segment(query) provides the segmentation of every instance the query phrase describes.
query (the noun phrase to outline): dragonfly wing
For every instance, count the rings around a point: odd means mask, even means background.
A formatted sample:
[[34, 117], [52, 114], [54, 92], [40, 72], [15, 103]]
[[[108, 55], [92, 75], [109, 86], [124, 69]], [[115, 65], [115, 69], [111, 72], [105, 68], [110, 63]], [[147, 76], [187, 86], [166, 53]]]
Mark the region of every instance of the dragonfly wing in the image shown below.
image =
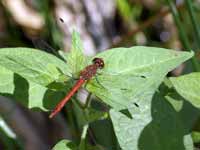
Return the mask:
[[176, 67], [184, 61], [188, 59], [193, 55], [192, 53], [180, 52], [159, 48], [150, 47], [136, 46], [137, 47], [125, 48], [117, 48], [97, 54], [95, 57], [101, 58], [104, 60], [105, 66], [101, 71], [101, 73], [98, 77], [99, 82], [103, 86], [101, 86], [93, 79], [88, 86], [88, 90], [94, 93], [104, 101], [116, 109], [120, 109], [125, 106], [125, 107], [134, 102], [135, 99], [141, 99], [137, 97], [139, 97], [147, 91], [155, 91], [159, 85], [162, 81], [164, 77], [168, 72]]
[[153, 86], [155, 86], [153, 80], [142, 75], [129, 74], [121, 75], [109, 75], [105, 74], [107, 75], [99, 75], [98, 78], [98, 82], [94, 79], [90, 81], [86, 88], [91, 92], [108, 104], [118, 110], [125, 109], [132, 101], [136, 97], [140, 95], [144, 91], [148, 88], [150, 88]]
[[50, 53], [63, 60], [64, 61], [66, 61], [62, 55], [61, 56], [57, 50], [56, 50], [45, 41], [41, 38], [37, 37], [39, 38], [33, 38], [31, 39], [33, 44], [35, 47], [35, 48], [40, 49], [48, 53]]

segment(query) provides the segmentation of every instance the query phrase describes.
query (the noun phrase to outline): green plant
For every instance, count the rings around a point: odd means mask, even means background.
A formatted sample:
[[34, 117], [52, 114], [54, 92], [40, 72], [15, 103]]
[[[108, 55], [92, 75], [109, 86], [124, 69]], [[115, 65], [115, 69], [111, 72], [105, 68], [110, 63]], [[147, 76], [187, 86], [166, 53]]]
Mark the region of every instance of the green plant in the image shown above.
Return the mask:
[[[57, 150], [73, 150], [77, 149], [84, 150], [95, 150], [99, 149], [118, 150], [118, 149], [129, 150], [138, 149], [147, 150], [181, 150], [185, 149], [189, 150], [193, 150], [193, 143], [190, 135], [192, 126], [197, 118], [199, 105], [199, 96], [198, 92], [200, 88], [197, 84], [200, 79], [200, 73], [194, 73], [185, 76], [169, 78], [165, 77], [169, 72], [193, 56], [193, 52], [180, 52], [162, 48], [138, 46], [129, 48], [114, 48], [98, 54], [94, 57], [99, 57], [103, 59], [105, 63], [105, 68], [98, 72], [97, 79], [92, 79], [84, 86], [90, 93], [95, 95], [111, 108], [104, 106], [108, 111], [104, 111], [91, 103], [92, 97], [88, 97], [86, 104], [79, 103], [76, 98], [66, 105], [67, 110], [72, 109], [74, 114], [77, 126], [72, 128], [81, 135], [72, 141], [64, 140], [61, 141], [52, 149]], [[65, 61], [61, 60], [54, 56], [34, 49], [26, 48], [4, 48], [0, 49], [0, 91], [2, 95], [10, 96], [19, 101], [25, 106], [29, 108], [38, 108], [47, 111], [52, 109], [55, 105], [69, 90], [74, 82], [73, 78], [78, 76], [79, 73], [92, 59], [83, 55], [83, 48], [78, 34], [73, 31], [72, 49], [70, 53], [59, 52]], [[90, 137], [88, 130], [92, 130], [95, 137], [95, 145], [91, 145], [88, 139]], [[72, 127], [75, 120], [69, 118]], [[188, 115], [184, 114], [190, 114], [191, 120], [188, 120]], [[105, 135], [108, 131], [111, 135]], [[69, 110], [67, 115], [70, 116]]]

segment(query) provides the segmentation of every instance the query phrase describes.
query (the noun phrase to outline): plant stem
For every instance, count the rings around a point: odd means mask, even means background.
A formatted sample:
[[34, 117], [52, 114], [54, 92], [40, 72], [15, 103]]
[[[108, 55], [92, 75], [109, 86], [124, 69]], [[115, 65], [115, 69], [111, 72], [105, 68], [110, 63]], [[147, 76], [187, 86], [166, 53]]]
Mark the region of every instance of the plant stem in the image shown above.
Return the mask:
[[200, 30], [199, 30], [197, 21], [194, 11], [193, 7], [192, 2], [191, 0], [185, 0], [186, 6], [188, 10], [192, 23], [194, 30], [196, 34], [195, 35], [197, 39], [197, 43], [199, 48], [200, 48]]
[[[83, 130], [81, 136], [81, 140], [79, 145], [79, 149], [82, 150], [87, 150], [86, 138], [88, 127], [89, 129], [89, 123], [88, 123], [83, 126]], [[87, 98], [86, 101], [85, 105], [84, 106], [83, 113], [85, 117], [86, 119], [87, 117], [87, 115], [84, 109], [86, 109], [90, 106], [91, 100], [91, 95], [93, 94], [89, 93]]]
[[90, 106], [91, 100], [91, 95], [93, 94], [89, 93], [87, 98], [86, 101], [85, 106], [84, 104], [84, 109], [88, 108]]
[[77, 136], [78, 136], [79, 131], [77, 126], [77, 122], [75, 120], [77, 119], [75, 119], [73, 110], [72, 103], [69, 103], [65, 108], [66, 114], [67, 112], [67, 117], [70, 124], [71, 131], [72, 137], [75, 141], [78, 141], [79, 140]]
[[[176, 7], [172, 1], [173, 0], [167, 0], [169, 6], [172, 12], [173, 17], [177, 27], [179, 34], [179, 36], [185, 50], [189, 51], [193, 51], [190, 49], [192, 49], [190, 45], [185, 32], [181, 24], [180, 17]], [[198, 63], [198, 62], [195, 57], [192, 57], [191, 61], [192, 60], [193, 67], [195, 71], [200, 71], [200, 67]]]
[[85, 126], [84, 124], [83, 130], [81, 135], [81, 139], [79, 147], [80, 150], [87, 150], [86, 139], [87, 131], [89, 126], [87, 123]]

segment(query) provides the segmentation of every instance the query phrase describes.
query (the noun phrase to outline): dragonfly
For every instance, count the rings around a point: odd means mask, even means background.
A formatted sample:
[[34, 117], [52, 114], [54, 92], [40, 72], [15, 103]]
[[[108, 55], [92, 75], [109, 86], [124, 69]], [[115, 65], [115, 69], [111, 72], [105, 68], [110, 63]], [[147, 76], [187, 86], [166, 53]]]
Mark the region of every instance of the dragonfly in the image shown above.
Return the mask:
[[[89, 92], [93, 93], [96, 97], [102, 100], [107, 104], [110, 106], [118, 109], [121, 110], [125, 108], [129, 105], [129, 102], [133, 99], [135, 95], [138, 95], [138, 92], [141, 92], [141, 89], [145, 89], [146, 85], [147, 82], [148, 84], [149, 79], [146, 75], [144, 70], [138, 72], [128, 73], [127, 74], [122, 71], [126, 70], [123, 65], [116, 65], [115, 65], [113, 69], [109, 69], [114, 66], [112, 66], [108, 58], [107, 58], [103, 55], [98, 55], [92, 59], [92, 63], [91, 65], [87, 65], [82, 71], [80, 71], [78, 80], [76, 82], [69, 92], [56, 106], [51, 113], [50, 112], [49, 118], [53, 118], [56, 114], [58, 114], [65, 105], [71, 98], [82, 86], [83, 85], [89, 81], [90, 81], [86, 88]], [[45, 44], [45, 49], [49, 48], [50, 52], [53, 48], [46, 43]], [[139, 106], [136, 102], [132, 103], [137, 107], [139, 107]], [[96, 80], [91, 79], [94, 77], [97, 77]], [[118, 53], [118, 50], [115, 50], [115, 53]], [[43, 43], [39, 42], [44, 46], [44, 41]], [[97, 71], [102, 68], [102, 71]], [[104, 64], [106, 64], [106, 68], [105, 69]], [[74, 75], [70, 76], [68, 77], [74, 77], [72, 76]], [[119, 61], [120, 62], [119, 58], [117, 61]], [[116, 64], [120, 63], [116, 62]], [[126, 49], [123, 50], [126, 51]]]
[[80, 89], [82, 85], [92, 78], [92, 77], [96, 75], [98, 69], [102, 69], [104, 66], [104, 62], [102, 58], [95, 58], [92, 60], [93, 64], [86, 66], [80, 73], [80, 75], [78, 80], [72, 88], [70, 92], [59, 102], [49, 116], [49, 118], [53, 118], [56, 114], [60, 112], [61, 110], [74, 94]]
[[[145, 70], [144, 69], [141, 73], [139, 69], [138, 72], [131, 73], [126, 74], [121, 70], [126, 70], [123, 65], [115, 66], [113, 66], [118, 68], [113, 68], [112, 71], [108, 69], [111, 68], [110, 62], [106, 60], [106, 56], [100, 55], [98, 56], [92, 60], [92, 64], [87, 66], [81, 71], [78, 79], [67, 95], [58, 103], [49, 116], [49, 118], [53, 118], [56, 114], [58, 114], [65, 105], [71, 98], [82, 86], [82, 85], [91, 80], [90, 84], [88, 84], [87, 89], [97, 97], [101, 99], [107, 103], [107, 104], [120, 110], [126, 108], [126, 107], [133, 98], [133, 96], [138, 94], [138, 92], [142, 91], [139, 89], [145, 89], [148, 79], [145, 74]], [[58, 54], [57, 54], [53, 48], [47, 44], [43, 42], [43, 44], [40, 42], [44, 47], [45, 45], [45, 49], [49, 49], [49, 51], [53, 51], [54, 54], [58, 57], [66, 62], [64, 58]], [[92, 80], [93, 77], [97, 75], [97, 71], [100, 69], [104, 68], [104, 64], [105, 60], [107, 68], [105, 72], [105, 70], [99, 74], [98, 79], [98, 81], [96, 77], [96, 82]], [[139, 107], [140, 106], [136, 103], [132, 103], [137, 107]], [[120, 50], [115, 50], [116, 55]], [[61, 22], [64, 23], [64, 19], [60, 19]], [[124, 49], [125, 52], [129, 49]], [[116, 59], [119, 61], [120, 63], [120, 59]]]
[[[91, 79], [92, 77], [96, 75], [98, 69], [102, 69], [104, 66], [104, 62], [102, 58], [95, 58], [92, 60], [93, 64], [86, 66], [81, 72], [80, 70], [80, 74], [79, 78], [75, 84], [72, 88], [70, 92], [58, 103], [49, 116], [49, 118], [53, 118], [56, 114], [60, 112], [61, 110], [65, 105], [71, 98], [81, 87], [84, 83]], [[52, 53], [56, 56], [64, 61], [66, 60], [62, 57], [62, 56], [57, 53], [58, 52], [43, 40], [40, 38], [34, 38], [36, 39], [32, 39], [33, 45], [39, 49], [42, 49], [50, 53]], [[64, 22], [64, 21], [61, 17], [60, 20], [63, 24]]]

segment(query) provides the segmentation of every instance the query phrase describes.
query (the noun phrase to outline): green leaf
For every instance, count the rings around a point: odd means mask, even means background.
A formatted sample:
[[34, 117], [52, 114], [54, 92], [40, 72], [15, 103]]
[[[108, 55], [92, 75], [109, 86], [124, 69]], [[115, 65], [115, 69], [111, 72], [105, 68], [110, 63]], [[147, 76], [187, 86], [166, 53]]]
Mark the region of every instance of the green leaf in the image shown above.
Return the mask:
[[53, 150], [78, 150], [76, 145], [70, 141], [68, 140], [62, 140], [56, 144], [53, 148]]
[[43, 86], [46, 86], [51, 83], [55, 81], [59, 80], [60, 75], [64, 74], [70, 76], [71, 76], [71, 72], [65, 63], [54, 56], [44, 52], [35, 49], [27, 48], [3, 48], [1, 49], [0, 50], [0, 65], [12, 71], [13, 72], [18, 74], [30, 81], [34, 82]]
[[14, 80], [14, 75], [12, 71], [10, 71], [7, 69], [1, 66], [0, 67], [0, 92], [3, 93], [13, 93], [14, 89], [14, 82], [13, 84]]
[[160, 48], [137, 46], [136, 47], [126, 48], [117, 48], [113, 49], [100, 53], [96, 56], [104, 59], [105, 66], [99, 73], [97, 79], [99, 80], [93, 79], [87, 84], [86, 88], [91, 92], [108, 104], [117, 110], [125, 109], [129, 105], [132, 100], [141, 94], [147, 89], [152, 89], [155, 91], [167, 73], [185, 61], [193, 56], [193, 52], [181, 52]]
[[149, 91], [145, 92], [142, 95], [136, 99], [133, 100], [137, 106], [133, 103], [131, 104], [130, 105], [128, 110], [129, 112], [133, 117], [132, 119], [128, 117], [120, 112], [115, 111], [117, 110], [112, 109], [110, 110], [110, 114], [113, 125], [115, 132], [117, 138], [120, 145], [123, 150], [133, 150], [131, 149], [139, 150], [138, 146], [139, 142], [140, 135], [144, 129], [146, 125], [148, 125], [152, 119], [151, 114], [151, 101], [153, 94], [153, 92], [147, 92]]
[[[91, 123], [90, 126], [92, 132], [95, 136], [94, 142], [97, 144], [101, 145], [101, 149], [104, 150], [121, 150], [117, 141], [115, 134], [113, 130], [112, 121], [111, 123], [110, 119], [102, 119], [104, 120], [99, 120]], [[95, 148], [94, 150], [96, 150]]]
[[185, 133], [190, 134], [193, 129], [197, 127], [196, 124], [199, 118], [200, 114], [200, 110], [192, 105], [192, 104], [187, 101], [176, 92], [175, 91], [171, 93], [164, 93], [166, 94], [165, 99], [172, 105], [174, 109], [177, 113], [179, 117], [179, 121], [180, 119], [182, 122], [182, 126], [184, 127], [185, 131]]
[[192, 134], [192, 136], [194, 143], [199, 143], [200, 141], [200, 132], [196, 131], [193, 131]]
[[114, 128], [118, 141], [120, 145], [123, 150], [181, 150], [193, 150], [193, 144], [190, 135], [187, 134], [189, 129], [185, 127], [184, 123], [181, 117], [185, 116], [183, 111], [180, 115], [171, 105], [160, 93], [156, 93], [151, 102], [151, 95], [146, 92], [143, 97], [142, 94], [139, 103], [138, 101], [138, 106], [129, 106], [129, 110], [132, 115], [132, 119], [123, 114], [112, 109], [110, 113]]
[[[59, 141], [53, 148], [52, 150], [80, 150], [76, 144], [68, 140], [64, 140], [66, 139]], [[86, 146], [87, 150], [101, 150], [103, 149], [99, 146], [92, 146], [88, 144]]]
[[72, 36], [72, 47], [70, 52], [67, 56], [67, 62], [69, 66], [72, 71], [72, 73], [76, 75], [81, 70], [85, 67], [86, 63], [85, 56], [83, 54], [83, 47], [80, 37], [81, 36], [77, 33], [79, 32], [73, 31]]
[[92, 108], [93, 107], [88, 108], [84, 108], [86, 109], [80, 107], [75, 100], [74, 102], [73, 100], [73, 107], [76, 115], [76, 119], [77, 125], [78, 125], [80, 129], [85, 125], [95, 121], [98, 120], [103, 119], [107, 117], [108, 117], [107, 112], [100, 111]]
[[195, 106], [195, 107], [200, 108], [200, 77], [200, 73], [192, 73], [190, 74], [178, 77], [174, 77], [170, 78], [170, 80], [178, 93], [182, 96], [188, 101]]
[[63, 93], [54, 91], [47, 88], [38, 84], [27, 80], [17, 74], [15, 74], [11, 71], [1, 66], [0, 67], [0, 94], [6, 96], [13, 97], [14, 99], [22, 104], [28, 108], [39, 108], [46, 111], [49, 109], [53, 108], [54, 105], [63, 97]]

